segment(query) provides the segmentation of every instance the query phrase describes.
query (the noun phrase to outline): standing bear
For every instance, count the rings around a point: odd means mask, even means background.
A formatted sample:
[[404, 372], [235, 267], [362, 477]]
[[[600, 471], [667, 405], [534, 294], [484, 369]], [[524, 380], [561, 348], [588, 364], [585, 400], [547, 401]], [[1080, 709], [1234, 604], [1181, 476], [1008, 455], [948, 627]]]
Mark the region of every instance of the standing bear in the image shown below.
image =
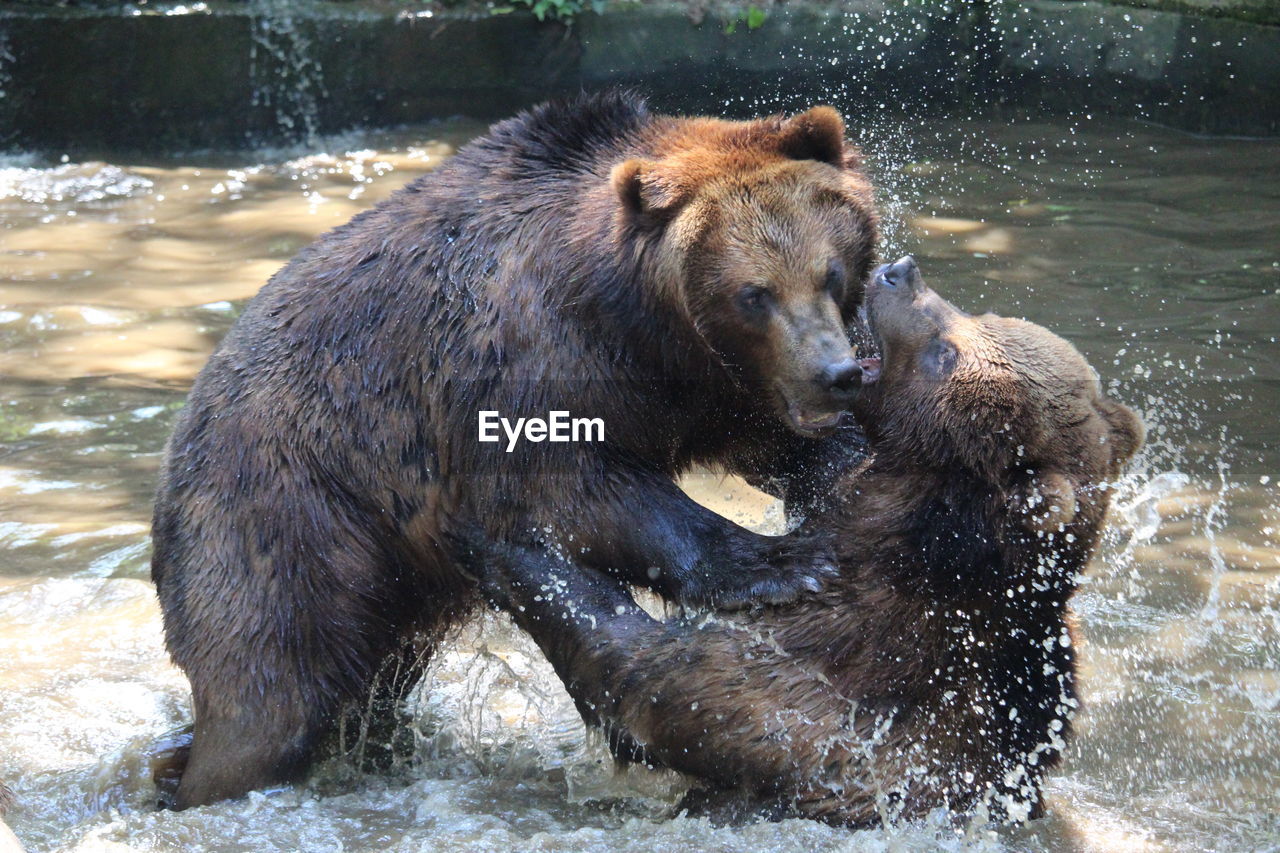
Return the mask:
[[[182, 809], [297, 777], [344, 704], [365, 701], [378, 670], [390, 659], [421, 666], [435, 636], [474, 606], [476, 585], [449, 552], [451, 519], [478, 520], [487, 538], [557, 554], [584, 571], [601, 570], [682, 603], [730, 608], [786, 600], [821, 585], [834, 557], [823, 534], [760, 536], [698, 506], [672, 480], [695, 463], [722, 466], [786, 498], [793, 509], [813, 505], [834, 473], [862, 457], [862, 439], [841, 418], [860, 392], [861, 370], [849, 339], [870, 269], [877, 224], [870, 188], [838, 113], [829, 108], [746, 122], [653, 115], [635, 96], [611, 94], [546, 105], [496, 125], [442, 166], [303, 250], [253, 299], [196, 380], [167, 449], [155, 508], [153, 564], [169, 652], [191, 681], [195, 732], [173, 805]], [[560, 442], [526, 429], [524, 441], [483, 441], [485, 419], [549, 418], [556, 412], [603, 423], [592, 441]]]
[[744, 620], [726, 617], [658, 622], [636, 606], [625, 587], [602, 575], [564, 571], [542, 553], [499, 543], [476, 549], [477, 568], [502, 567], [504, 573], [485, 575], [485, 587], [540, 644], [582, 709], [637, 759], [690, 773], [709, 789], [691, 799], [723, 816], [744, 808], [856, 826], [922, 815], [938, 807], [1018, 821], [1040, 812], [1042, 775], [1059, 760], [1077, 701], [1068, 602], [1101, 532], [1111, 485], [1143, 441], [1143, 426], [1131, 410], [1105, 397], [1091, 368], [1070, 344], [1040, 327], [1020, 320], [963, 314], [924, 285], [910, 257], [880, 271], [866, 291], [871, 330], [883, 350], [879, 378], [853, 405], [871, 443], [873, 457], [833, 485], [833, 505], [805, 523], [835, 532], [840, 576], [820, 593]]

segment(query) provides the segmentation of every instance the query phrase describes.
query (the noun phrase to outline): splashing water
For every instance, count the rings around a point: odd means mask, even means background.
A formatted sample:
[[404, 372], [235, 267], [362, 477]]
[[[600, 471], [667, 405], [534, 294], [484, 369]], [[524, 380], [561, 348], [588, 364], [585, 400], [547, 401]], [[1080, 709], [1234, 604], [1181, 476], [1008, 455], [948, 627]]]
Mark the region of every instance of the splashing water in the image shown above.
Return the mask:
[[251, 105], [269, 110], [282, 137], [313, 147], [318, 140], [320, 104], [328, 95], [313, 39], [308, 33], [309, 18], [303, 15], [294, 0], [252, 0], [250, 5], [251, 17], [251, 40], [249, 62], [252, 91]]
[[1132, 528], [1132, 542], [1135, 544], [1152, 540], [1160, 528], [1162, 519], [1159, 509], [1160, 501], [1174, 493], [1190, 485], [1191, 481], [1188, 476], [1178, 471], [1167, 471], [1156, 475], [1138, 487], [1135, 494], [1124, 504], [1117, 503], [1114, 510]]

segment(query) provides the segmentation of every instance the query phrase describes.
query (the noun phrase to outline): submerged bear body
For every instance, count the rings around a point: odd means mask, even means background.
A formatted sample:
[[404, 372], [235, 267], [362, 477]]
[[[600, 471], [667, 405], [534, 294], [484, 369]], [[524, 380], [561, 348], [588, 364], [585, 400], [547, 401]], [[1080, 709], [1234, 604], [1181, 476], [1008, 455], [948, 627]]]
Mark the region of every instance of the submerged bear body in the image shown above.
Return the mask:
[[[487, 537], [555, 551], [683, 602], [727, 606], [788, 598], [819, 583], [831, 556], [822, 536], [762, 537], [697, 507], [671, 481], [692, 463], [721, 464], [800, 502], [819, 473], [858, 458], [860, 442], [836, 424], [860, 385], [847, 330], [860, 304], [877, 227], [869, 190], [834, 110], [743, 123], [655, 116], [633, 97], [609, 95], [545, 106], [495, 127], [442, 166], [304, 250], [253, 299], [198, 378], [169, 445], [155, 510], [153, 567], [170, 651], [192, 682], [196, 720], [191, 754], [175, 800], [183, 808], [298, 776], [343, 702], [363, 701], [378, 668], [392, 657], [420, 665], [433, 637], [474, 605], [474, 584], [448, 553], [451, 519], [477, 520]], [[490, 443], [477, 440], [480, 412], [518, 419], [558, 411], [603, 422], [603, 441]]]

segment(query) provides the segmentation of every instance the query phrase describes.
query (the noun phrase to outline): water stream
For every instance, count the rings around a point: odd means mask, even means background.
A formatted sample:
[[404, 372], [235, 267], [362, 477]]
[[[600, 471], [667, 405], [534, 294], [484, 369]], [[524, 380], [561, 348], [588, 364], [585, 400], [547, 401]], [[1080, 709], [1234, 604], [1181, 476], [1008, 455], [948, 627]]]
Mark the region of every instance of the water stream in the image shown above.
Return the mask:
[[[962, 836], [941, 820], [854, 834], [799, 820], [723, 829], [669, 814], [682, 786], [673, 774], [615, 773], [536, 650], [500, 618], [486, 618], [455, 636], [414, 699], [414, 757], [389, 773], [362, 776], [340, 762], [319, 768], [307, 784], [184, 813], [158, 812], [140, 752], [155, 736], [189, 719], [188, 686], [166, 659], [147, 571], [150, 500], [162, 445], [192, 377], [245, 302], [298, 248], [440, 162], [481, 128], [466, 122], [315, 140], [307, 149], [189, 157], [149, 163], [60, 163], [12, 157], [0, 170], [0, 776], [19, 797], [8, 822], [30, 850], [815, 850], [1049, 849], [1256, 850], [1280, 847], [1280, 503], [1280, 394], [1275, 357], [1280, 295], [1280, 143], [1194, 138], [1163, 129], [1084, 115], [1048, 123], [938, 120], [891, 123], [864, 132], [887, 218], [886, 256], [914, 250], [934, 285], [958, 305], [1035, 319], [1077, 342], [1120, 398], [1144, 412], [1152, 440], [1123, 486], [1105, 544], [1076, 603], [1082, 629], [1084, 711], [1066, 763], [1049, 781], [1051, 817], [1022, 829], [972, 827]], [[689, 478], [689, 491], [727, 514], [767, 528], [776, 521], [768, 501], [739, 484], [706, 475]], [[291, 49], [273, 36], [260, 44], [265, 55]]]
[[308, 31], [311, 21], [293, 0], [253, 0], [250, 4], [250, 41], [248, 58], [252, 108], [273, 116], [276, 127], [269, 129], [270, 135], [288, 139], [304, 140], [313, 147], [317, 143], [320, 102], [329, 95], [324, 85], [323, 72]]

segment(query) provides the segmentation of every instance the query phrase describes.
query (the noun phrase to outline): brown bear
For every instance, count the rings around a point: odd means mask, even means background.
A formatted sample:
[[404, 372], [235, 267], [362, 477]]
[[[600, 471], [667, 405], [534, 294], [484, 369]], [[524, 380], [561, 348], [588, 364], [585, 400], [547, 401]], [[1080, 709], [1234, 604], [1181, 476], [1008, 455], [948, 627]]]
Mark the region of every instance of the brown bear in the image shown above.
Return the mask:
[[691, 799], [722, 815], [745, 802], [771, 814], [792, 814], [853, 826], [921, 815], [937, 807], [1016, 820], [1039, 813], [1041, 777], [1058, 761], [1077, 701], [1068, 602], [1100, 534], [1112, 482], [1143, 441], [1143, 425], [1129, 409], [1104, 397], [1089, 365], [1069, 343], [1028, 321], [964, 314], [925, 287], [910, 256], [880, 271], [866, 293], [871, 328], [882, 349], [881, 376], [853, 406], [871, 441], [873, 457], [834, 486], [838, 498], [831, 508], [806, 522], [836, 532], [840, 579], [818, 595], [747, 619], [722, 617], [659, 622], [637, 608], [624, 586], [605, 576], [559, 572], [543, 555], [503, 545], [475, 555], [507, 570], [487, 577], [486, 586], [534, 636], [591, 720], [609, 727], [612, 743], [642, 760], [692, 774], [711, 790]]
[[[155, 508], [153, 564], [169, 651], [192, 682], [195, 731], [173, 804], [182, 809], [298, 776], [344, 703], [363, 703], [380, 667], [395, 659], [417, 673], [437, 633], [472, 607], [476, 586], [448, 552], [451, 518], [477, 519], [493, 542], [519, 541], [652, 589], [676, 602], [727, 607], [792, 598], [834, 571], [828, 541], [807, 531], [771, 538], [742, 529], [685, 497], [672, 478], [695, 464], [718, 464], [775, 491], [797, 507], [812, 502], [836, 470], [860, 460], [865, 443], [841, 420], [862, 384], [850, 336], [872, 263], [877, 221], [869, 185], [837, 111], [822, 106], [796, 116], [740, 122], [655, 115], [635, 96], [616, 93], [545, 105], [494, 126], [441, 167], [304, 249], [253, 299], [196, 380], [167, 449]], [[583, 420], [578, 442], [557, 440], [554, 418]], [[503, 434], [497, 421], [535, 424]]]

